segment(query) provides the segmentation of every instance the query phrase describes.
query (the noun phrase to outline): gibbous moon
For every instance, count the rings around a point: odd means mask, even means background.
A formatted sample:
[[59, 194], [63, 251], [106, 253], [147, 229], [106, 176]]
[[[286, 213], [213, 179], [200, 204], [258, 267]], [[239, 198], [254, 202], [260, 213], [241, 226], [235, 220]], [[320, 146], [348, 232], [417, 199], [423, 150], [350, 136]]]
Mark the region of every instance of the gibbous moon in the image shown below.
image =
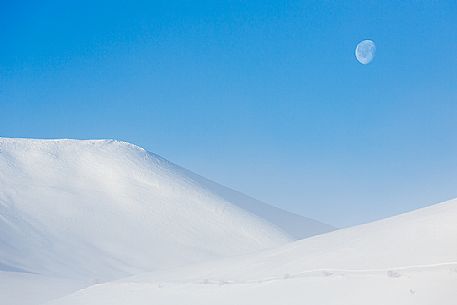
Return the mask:
[[376, 46], [373, 40], [362, 40], [357, 46], [355, 51], [355, 55], [357, 59], [360, 63], [365, 65], [371, 62], [373, 59], [375, 55], [376, 51]]

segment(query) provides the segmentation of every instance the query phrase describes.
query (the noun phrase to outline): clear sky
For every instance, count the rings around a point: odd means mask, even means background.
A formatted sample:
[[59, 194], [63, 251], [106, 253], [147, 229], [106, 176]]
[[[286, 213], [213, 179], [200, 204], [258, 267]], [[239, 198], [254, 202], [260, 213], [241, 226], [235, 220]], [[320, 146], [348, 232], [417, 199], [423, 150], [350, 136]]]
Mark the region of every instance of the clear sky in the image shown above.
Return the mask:
[[[0, 1], [0, 136], [44, 138], [113, 138], [132, 142], [216, 181], [283, 208], [339, 226], [345, 226], [369, 221], [457, 196], [457, 1], [118, 1]], [[356, 61], [354, 51], [356, 44], [365, 38], [376, 41], [377, 53], [372, 63], [364, 66]]]

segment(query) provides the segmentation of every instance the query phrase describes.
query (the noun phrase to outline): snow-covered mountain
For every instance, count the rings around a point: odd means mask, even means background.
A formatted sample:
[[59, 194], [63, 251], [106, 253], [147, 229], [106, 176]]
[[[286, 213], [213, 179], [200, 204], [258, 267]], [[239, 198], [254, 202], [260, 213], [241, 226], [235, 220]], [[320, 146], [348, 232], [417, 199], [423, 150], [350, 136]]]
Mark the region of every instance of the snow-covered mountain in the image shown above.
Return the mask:
[[364, 305], [398, 304], [403, 305], [454, 305], [457, 299], [457, 200], [446, 202], [368, 224], [340, 230], [298, 241], [273, 249], [250, 255], [225, 259], [173, 270], [135, 276], [122, 280], [92, 287], [64, 298], [52, 305], [92, 305], [99, 304], [122, 305], [147, 305], [153, 299], [155, 304], [167, 305], [176, 304], [200, 305], [221, 304], [252, 304], [273, 305], [277, 304]]
[[144, 305], [153, 303], [159, 305], [245, 305], [258, 304], [381, 305], [388, 304], [411, 305], [454, 305], [457, 298], [457, 199], [364, 225], [333, 231], [330, 226], [280, 210], [210, 181], [173, 164], [132, 144], [117, 141], [33, 140], [0, 138], [0, 305], [36, 305], [48, 300], [47, 305]]
[[224, 257], [249, 253], [283, 244], [292, 240], [330, 231], [331, 227], [313, 220], [296, 215], [268, 205], [203, 178], [139, 147], [128, 143], [108, 140], [40, 140], [0, 138], [0, 271], [25, 271], [47, 276], [59, 276], [86, 279], [109, 280], [136, 273], [189, 264]]

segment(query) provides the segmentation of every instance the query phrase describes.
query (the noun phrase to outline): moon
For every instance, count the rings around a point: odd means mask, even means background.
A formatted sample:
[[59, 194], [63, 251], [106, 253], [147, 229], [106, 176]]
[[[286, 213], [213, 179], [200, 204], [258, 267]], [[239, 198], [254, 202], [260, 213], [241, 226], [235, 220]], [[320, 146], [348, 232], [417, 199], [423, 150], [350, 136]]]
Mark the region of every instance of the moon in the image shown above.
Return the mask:
[[359, 43], [358, 44], [355, 50], [355, 55], [357, 59], [360, 63], [365, 65], [370, 63], [373, 59], [375, 55], [376, 51], [376, 46], [373, 40], [364, 40]]

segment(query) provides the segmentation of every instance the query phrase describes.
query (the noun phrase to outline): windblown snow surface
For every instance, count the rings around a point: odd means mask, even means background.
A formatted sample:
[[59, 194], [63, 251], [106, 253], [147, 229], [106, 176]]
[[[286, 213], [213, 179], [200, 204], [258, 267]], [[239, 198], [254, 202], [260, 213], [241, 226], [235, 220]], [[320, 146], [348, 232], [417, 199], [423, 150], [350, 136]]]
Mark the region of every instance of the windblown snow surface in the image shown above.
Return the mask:
[[[10, 298], [7, 305], [39, 304], [48, 297], [56, 297], [68, 292], [70, 286], [76, 291], [83, 283], [105, 282], [140, 273], [181, 266], [227, 257], [251, 253], [285, 244], [291, 241], [330, 231], [333, 227], [273, 207], [201, 177], [139, 147], [123, 142], [108, 140], [40, 140], [0, 138], [0, 304], [4, 304], [2, 297], [20, 289], [19, 283], [24, 279], [24, 295], [14, 303]], [[43, 293], [45, 283], [49, 283], [47, 290], [57, 290], [52, 293]], [[55, 284], [57, 278], [62, 278], [60, 285]]]
[[50, 300], [65, 296], [79, 289], [84, 288], [94, 283], [89, 281], [85, 281], [65, 278], [57, 278], [22, 272], [8, 272], [0, 271], [0, 305], [32, 305], [41, 304]]
[[90, 287], [51, 303], [53, 305], [148, 305], [152, 304], [169, 305], [185, 304], [190, 305], [253, 305], [303, 304], [324, 305], [383, 305], [387, 304], [404, 305], [457, 305], [457, 199], [368, 224], [340, 230], [298, 241], [274, 249], [262, 251], [256, 254], [230, 258], [187, 267], [135, 276], [117, 281]]

